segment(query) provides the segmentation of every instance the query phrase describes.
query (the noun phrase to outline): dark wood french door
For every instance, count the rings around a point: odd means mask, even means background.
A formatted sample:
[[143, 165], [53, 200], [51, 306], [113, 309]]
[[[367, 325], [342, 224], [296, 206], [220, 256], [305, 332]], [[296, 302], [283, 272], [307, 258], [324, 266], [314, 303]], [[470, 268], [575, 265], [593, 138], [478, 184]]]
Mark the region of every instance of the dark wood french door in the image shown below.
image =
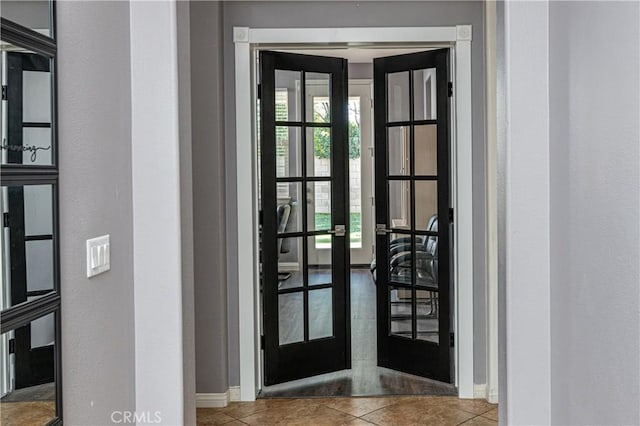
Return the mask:
[[264, 384], [269, 385], [338, 370], [350, 368], [348, 205], [347, 63], [344, 59], [262, 51], [259, 58], [260, 66], [259, 106], [260, 110], [260, 183], [262, 288], [265, 371]]
[[450, 256], [451, 225], [450, 220], [450, 173], [448, 48], [424, 52], [374, 59], [374, 70], [376, 219], [376, 266], [378, 339], [378, 365], [451, 383]]
[[[40, 180], [27, 185], [8, 185], [2, 195], [7, 204], [4, 212], [4, 228], [8, 230], [10, 269], [10, 295], [11, 307], [50, 293], [54, 290], [53, 254], [54, 244], [52, 208], [51, 203], [54, 187], [48, 181]], [[7, 52], [7, 83], [6, 90], [8, 139], [12, 144], [7, 145], [6, 163], [13, 165], [47, 165], [52, 163], [52, 147], [51, 142], [52, 116], [47, 106], [50, 101], [50, 59], [37, 54], [16, 52]], [[10, 347], [15, 354], [15, 390], [54, 381], [54, 351], [53, 338], [55, 325], [53, 315], [49, 315], [15, 330]], [[52, 337], [45, 342], [41, 342], [44, 336]], [[39, 111], [36, 106], [45, 108]]]

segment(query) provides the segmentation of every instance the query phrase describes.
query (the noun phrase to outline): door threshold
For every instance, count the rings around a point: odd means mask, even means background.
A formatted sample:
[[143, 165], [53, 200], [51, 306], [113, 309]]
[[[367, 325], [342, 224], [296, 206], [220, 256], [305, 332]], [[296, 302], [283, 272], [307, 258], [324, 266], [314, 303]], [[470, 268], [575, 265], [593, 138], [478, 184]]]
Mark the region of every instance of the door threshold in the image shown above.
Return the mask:
[[294, 381], [263, 387], [258, 396], [260, 398], [309, 398], [332, 397], [374, 397], [397, 396], [458, 396], [458, 391], [454, 385], [389, 369], [375, 365], [375, 361], [354, 362], [354, 368], [320, 375]]

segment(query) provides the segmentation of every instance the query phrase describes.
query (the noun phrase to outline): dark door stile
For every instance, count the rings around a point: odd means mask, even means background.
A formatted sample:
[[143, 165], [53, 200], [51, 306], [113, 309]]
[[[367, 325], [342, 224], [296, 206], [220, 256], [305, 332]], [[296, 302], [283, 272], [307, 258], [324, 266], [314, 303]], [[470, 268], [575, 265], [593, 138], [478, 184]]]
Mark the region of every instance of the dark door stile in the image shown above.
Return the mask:
[[[347, 70], [346, 59], [262, 51], [260, 55], [260, 88], [259, 93], [261, 122], [260, 143], [261, 183], [261, 248], [262, 270], [261, 283], [263, 308], [264, 376], [266, 386], [329, 372], [350, 368], [349, 287], [348, 210], [348, 199]], [[305, 94], [305, 75], [310, 72], [330, 74], [330, 127], [331, 143], [331, 176], [321, 180], [331, 182], [331, 230], [321, 231], [309, 231], [307, 223], [307, 182], [319, 182], [319, 178], [306, 178], [306, 129], [318, 126], [306, 121]], [[275, 87], [275, 70], [300, 71], [301, 104], [299, 121], [276, 122]], [[300, 128], [301, 172], [299, 176], [282, 179], [276, 177], [276, 125]], [[299, 238], [302, 243], [302, 259], [298, 259], [303, 277], [303, 284], [300, 288], [279, 289], [278, 264], [279, 248], [278, 241], [279, 237]], [[303, 300], [303, 339], [294, 343], [280, 344], [279, 335], [279, 295], [293, 293], [300, 294]], [[331, 283], [321, 286], [310, 287], [308, 283], [308, 260], [307, 245], [310, 236], [331, 235]], [[297, 212], [302, 217], [300, 233], [279, 233], [277, 213], [278, 203], [277, 182], [300, 182], [302, 190]], [[330, 288], [332, 292], [333, 336], [313, 339], [309, 335], [309, 293], [319, 288]], [[347, 232], [345, 236], [330, 234], [336, 225], [346, 225]]]
[[[376, 235], [378, 365], [400, 371], [451, 383], [452, 377], [450, 333], [451, 329], [450, 308], [452, 291], [450, 277], [451, 223], [449, 219], [450, 205], [450, 164], [449, 121], [450, 113], [448, 48], [424, 52], [374, 59], [375, 166], [376, 225], [382, 228]], [[390, 253], [391, 233], [409, 238], [412, 247], [428, 236], [437, 237], [438, 246], [437, 288], [420, 286], [417, 280], [416, 261], [419, 251], [415, 247], [410, 252], [412, 269], [410, 282], [394, 282], [390, 264], [393, 257]], [[414, 116], [414, 91], [413, 70], [436, 69], [436, 118], [429, 120], [416, 120]], [[437, 176], [416, 176], [415, 128], [426, 124], [437, 125]], [[427, 180], [437, 181], [437, 231], [432, 233], [416, 230], [415, 206], [416, 182]], [[403, 125], [409, 132], [408, 148], [410, 153], [410, 169], [407, 175], [390, 177], [388, 167], [388, 128]], [[390, 122], [388, 107], [388, 74], [409, 71], [409, 120]], [[410, 201], [411, 223], [404, 229], [392, 229], [389, 205], [389, 183], [395, 179], [408, 182], [411, 193]], [[417, 291], [424, 293], [428, 291], [436, 296], [438, 333], [437, 342], [417, 339]], [[391, 329], [392, 303], [390, 295], [391, 289], [400, 289], [410, 302], [410, 331], [405, 335], [392, 334]]]

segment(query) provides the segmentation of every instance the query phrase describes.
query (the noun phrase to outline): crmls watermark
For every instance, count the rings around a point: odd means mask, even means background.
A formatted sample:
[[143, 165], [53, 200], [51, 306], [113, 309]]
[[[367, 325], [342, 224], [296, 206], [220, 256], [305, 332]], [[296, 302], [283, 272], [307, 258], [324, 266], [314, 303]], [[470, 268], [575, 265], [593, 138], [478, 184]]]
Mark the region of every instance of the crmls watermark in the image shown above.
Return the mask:
[[155, 412], [147, 411], [142, 412], [126, 411], [115, 411], [111, 413], [111, 421], [115, 424], [158, 424], [162, 422], [162, 417], [160, 411], [153, 411]]

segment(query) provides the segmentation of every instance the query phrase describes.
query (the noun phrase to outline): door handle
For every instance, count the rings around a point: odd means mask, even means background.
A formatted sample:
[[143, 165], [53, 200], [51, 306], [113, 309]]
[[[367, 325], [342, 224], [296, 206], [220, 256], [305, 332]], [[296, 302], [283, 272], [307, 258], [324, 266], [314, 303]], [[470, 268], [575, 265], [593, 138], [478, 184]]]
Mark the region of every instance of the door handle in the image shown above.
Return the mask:
[[330, 230], [328, 231], [329, 233], [334, 235], [337, 237], [342, 237], [346, 235], [346, 229], [345, 225], [335, 225], [334, 230]]
[[376, 234], [379, 235], [384, 235], [394, 232], [391, 230], [386, 228], [387, 225], [385, 224], [376, 224]]

